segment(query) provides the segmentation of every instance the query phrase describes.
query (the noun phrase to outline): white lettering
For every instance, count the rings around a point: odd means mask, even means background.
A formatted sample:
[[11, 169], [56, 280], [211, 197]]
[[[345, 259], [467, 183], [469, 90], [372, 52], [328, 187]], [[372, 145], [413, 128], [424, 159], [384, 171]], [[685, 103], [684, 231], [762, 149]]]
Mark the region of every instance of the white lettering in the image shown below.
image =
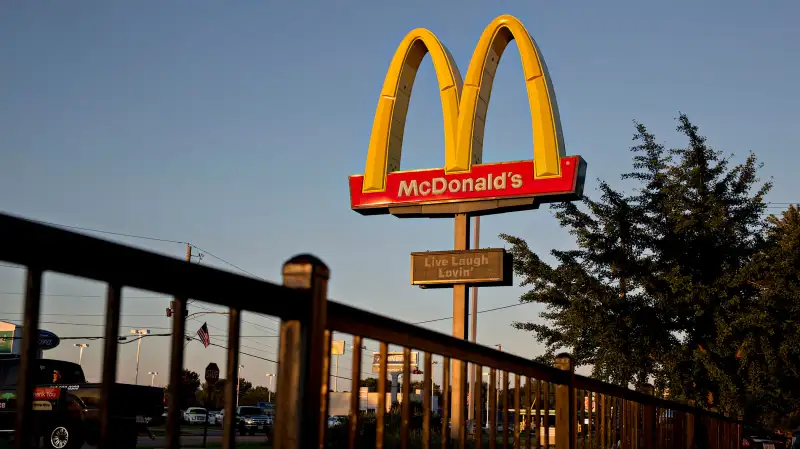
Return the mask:
[[494, 189], [497, 190], [504, 190], [506, 187], [506, 181], [507, 173], [505, 172], [500, 175], [500, 176], [495, 178], [493, 184]]
[[431, 182], [427, 181], [423, 181], [419, 183], [419, 191], [422, 196], [428, 196], [431, 192]]
[[398, 197], [409, 196], [418, 196], [418, 189], [416, 180], [412, 180], [409, 182], [402, 180], [399, 187], [398, 193]]
[[461, 183], [456, 179], [450, 181], [448, 187], [451, 193], [455, 193], [459, 192], [461, 185]]
[[[444, 177], [438, 177], [428, 180], [421, 181], [414, 179], [400, 181], [397, 194], [397, 198], [412, 197], [423, 197], [447, 194], [482, 192], [493, 190], [503, 191], [509, 189], [521, 189], [524, 184], [523, 175], [509, 171], [496, 174], [491, 173], [480, 177], [466, 177], [459, 179], [448, 179]], [[40, 344], [45, 345], [54, 343], [43, 338]]]
[[439, 195], [445, 192], [447, 185], [445, 178], [435, 178], [434, 177], [432, 186], [433, 184], [432, 190], [434, 195]]

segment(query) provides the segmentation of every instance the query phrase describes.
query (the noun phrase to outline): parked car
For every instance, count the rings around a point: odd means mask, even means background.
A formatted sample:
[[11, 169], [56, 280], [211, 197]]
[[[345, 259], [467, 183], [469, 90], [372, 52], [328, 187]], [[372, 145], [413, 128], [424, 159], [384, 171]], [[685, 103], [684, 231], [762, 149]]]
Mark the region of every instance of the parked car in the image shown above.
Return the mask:
[[[79, 448], [85, 444], [96, 445], [99, 439], [101, 384], [87, 383], [81, 365], [70, 362], [39, 358], [34, 365], [31, 376], [35, 376], [34, 405], [36, 424], [47, 448], [62, 449]], [[115, 449], [128, 449], [136, 447], [139, 433], [149, 433], [149, 423], [162, 414], [165, 400], [163, 388], [114, 383], [111, 387], [111, 396], [115, 399], [110, 405], [110, 416]], [[14, 432], [17, 410], [16, 389], [21, 357], [15, 355], [0, 357], [0, 433]]]
[[204, 424], [207, 416], [208, 412], [205, 408], [197, 407], [189, 407], [184, 413], [184, 420], [187, 424], [192, 425], [200, 425]]
[[786, 443], [780, 439], [775, 437], [771, 432], [765, 430], [752, 427], [745, 427], [744, 429], [741, 447], [751, 449], [784, 449]]
[[340, 425], [344, 425], [347, 421], [348, 416], [340, 415], [336, 415], [334, 416], [329, 416], [327, 421], [328, 425], [329, 428], [336, 427]]
[[272, 422], [271, 418], [267, 415], [265, 410], [259, 407], [253, 406], [239, 406], [236, 411], [235, 424], [236, 428], [243, 437], [246, 434], [255, 435], [256, 432], [267, 432], [267, 421]]

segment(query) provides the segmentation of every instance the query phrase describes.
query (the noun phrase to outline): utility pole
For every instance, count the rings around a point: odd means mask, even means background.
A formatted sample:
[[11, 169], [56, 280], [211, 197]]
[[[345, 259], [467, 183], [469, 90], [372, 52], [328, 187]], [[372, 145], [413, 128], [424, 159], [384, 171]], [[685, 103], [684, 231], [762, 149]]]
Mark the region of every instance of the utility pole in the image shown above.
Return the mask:
[[84, 348], [89, 347], [89, 344], [79, 344], [75, 343], [74, 346], [80, 348], [79, 351], [79, 365], [82, 365], [82, 356]]
[[[471, 322], [470, 342], [476, 343], [477, 329], [477, 319], [478, 287], [472, 287]], [[477, 365], [472, 364], [472, 382], [470, 382], [470, 398], [475, 398], [475, 391], [476, 383], [480, 382], [481, 380], [478, 373]], [[479, 249], [480, 233], [480, 216], [476, 216], [474, 219], [474, 224], [475, 228], [474, 233], [474, 241], [473, 243], [474, 249]], [[468, 419], [471, 421], [477, 417], [473, 417], [474, 411], [474, 407], [468, 407]]]
[[[501, 384], [500, 375], [497, 375], [496, 378], [497, 385], [496, 390], [497, 398], [496, 405], [497, 405], [496, 410], [500, 407], [500, 394], [506, 394], [504, 391], [501, 393], [501, 387], [500, 389]], [[495, 345], [498, 349], [498, 351], [502, 351], [502, 345], [500, 344]], [[503, 406], [507, 409], [504, 399]], [[507, 410], [503, 410], [504, 416], [507, 412]], [[488, 416], [488, 411], [487, 413], [487, 418]], [[488, 422], [488, 417], [487, 419], [487, 424]]]
[[[167, 318], [172, 317], [175, 309], [175, 300], [171, 300], [168, 308], [166, 308], [166, 314]], [[192, 254], [192, 246], [187, 243], [186, 246], [186, 261], [191, 264]], [[188, 307], [183, 307], [184, 315], [184, 322], [188, 317], [189, 313], [188, 312]], [[190, 338], [184, 346], [184, 349], [191, 340]], [[202, 253], [198, 257], [202, 260]]]
[[138, 381], [139, 365], [140, 356], [141, 342], [145, 335], [151, 334], [149, 329], [131, 329], [131, 333], [134, 334], [139, 335], [137, 345], [136, 365], [135, 384], [138, 385]]

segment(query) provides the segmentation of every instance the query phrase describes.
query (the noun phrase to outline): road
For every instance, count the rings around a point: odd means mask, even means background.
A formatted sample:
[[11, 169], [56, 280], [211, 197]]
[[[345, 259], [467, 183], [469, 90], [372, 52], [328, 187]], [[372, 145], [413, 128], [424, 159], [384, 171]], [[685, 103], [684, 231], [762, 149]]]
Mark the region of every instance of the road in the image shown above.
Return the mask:
[[[203, 430], [194, 428], [182, 428], [181, 445], [189, 447], [201, 447]], [[140, 435], [138, 441], [137, 448], [166, 448], [166, 436], [156, 436], [156, 440], [152, 440], [148, 437]], [[218, 447], [222, 440], [222, 430], [218, 428], [209, 428], [207, 442]], [[266, 438], [264, 434], [259, 434], [254, 436], [236, 436], [236, 441], [249, 442], [264, 442]], [[96, 446], [83, 445], [82, 449], [96, 449]]]

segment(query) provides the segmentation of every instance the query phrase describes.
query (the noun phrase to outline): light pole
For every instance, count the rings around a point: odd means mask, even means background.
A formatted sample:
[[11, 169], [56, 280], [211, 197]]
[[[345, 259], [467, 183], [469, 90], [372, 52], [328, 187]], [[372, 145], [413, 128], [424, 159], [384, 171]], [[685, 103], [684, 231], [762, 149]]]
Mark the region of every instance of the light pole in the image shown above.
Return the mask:
[[267, 378], [268, 376], [269, 381], [268, 398], [268, 402], [271, 403], [272, 387], [272, 380], [275, 375], [270, 373], [266, 373]]
[[135, 382], [138, 386], [138, 381], [139, 365], [140, 355], [141, 341], [144, 336], [150, 334], [150, 329], [131, 329], [131, 334], [139, 335], [137, 346], [136, 367]]
[[89, 347], [89, 344], [76, 344], [78, 343], [74, 344], [75, 347], [79, 348], [79, 365], [82, 365], [82, 356], [84, 348]]
[[[488, 383], [487, 382], [486, 407], [486, 428], [489, 428], [489, 397], [488, 395], [489, 391], [488, 387]], [[489, 373], [483, 373], [483, 376], [488, 376], [491, 374]]]
[[149, 372], [149, 373], [151, 376], [151, 388], [154, 384], [154, 379], [158, 374], [158, 372]]
[[[240, 386], [241, 372], [239, 371], [238, 370], [237, 375], [237, 390], [236, 403], [236, 407], [238, 410], [239, 402], [240, 390]], [[240, 365], [238, 366], [239, 370], [245, 367], [243, 366], [245, 365]]]

